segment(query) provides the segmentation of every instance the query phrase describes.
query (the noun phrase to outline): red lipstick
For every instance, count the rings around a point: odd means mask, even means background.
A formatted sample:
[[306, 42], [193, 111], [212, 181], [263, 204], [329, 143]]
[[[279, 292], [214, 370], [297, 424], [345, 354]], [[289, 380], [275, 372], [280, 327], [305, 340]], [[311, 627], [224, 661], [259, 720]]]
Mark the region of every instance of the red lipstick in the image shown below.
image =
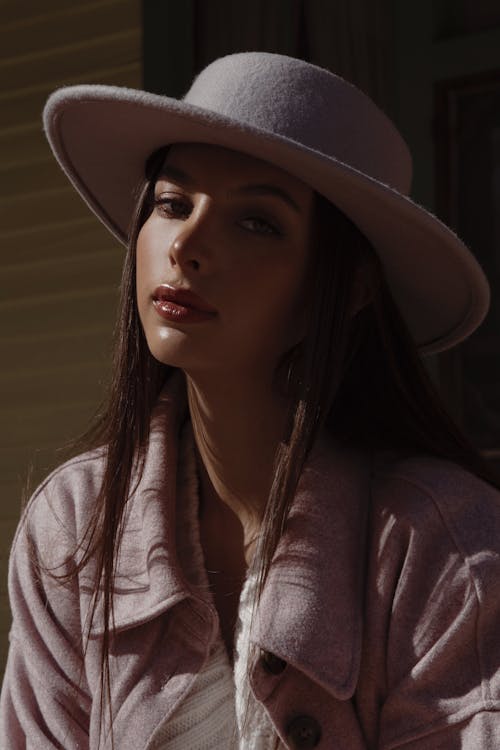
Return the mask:
[[187, 323], [203, 322], [212, 318], [217, 314], [216, 310], [200, 297], [193, 292], [187, 289], [174, 287], [166, 284], [163, 284], [156, 288], [152, 296], [153, 304], [158, 314], [163, 318], [172, 322]]

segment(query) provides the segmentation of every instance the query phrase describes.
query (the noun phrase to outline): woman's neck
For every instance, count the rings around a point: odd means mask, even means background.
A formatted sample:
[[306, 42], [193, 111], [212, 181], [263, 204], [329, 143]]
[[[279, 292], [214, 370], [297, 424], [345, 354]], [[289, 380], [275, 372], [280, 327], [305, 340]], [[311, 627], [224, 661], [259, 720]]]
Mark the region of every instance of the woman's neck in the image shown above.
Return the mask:
[[233, 378], [227, 382], [216, 380], [195, 378], [187, 377], [189, 407], [198, 456], [202, 502], [202, 512], [219, 512], [227, 509], [215, 507], [222, 502], [235, 513], [242, 526], [245, 547], [249, 547], [260, 526], [272, 480], [275, 455], [279, 442], [283, 439], [287, 416], [287, 403], [274, 390], [272, 384], [260, 381], [256, 377], [246, 380]]

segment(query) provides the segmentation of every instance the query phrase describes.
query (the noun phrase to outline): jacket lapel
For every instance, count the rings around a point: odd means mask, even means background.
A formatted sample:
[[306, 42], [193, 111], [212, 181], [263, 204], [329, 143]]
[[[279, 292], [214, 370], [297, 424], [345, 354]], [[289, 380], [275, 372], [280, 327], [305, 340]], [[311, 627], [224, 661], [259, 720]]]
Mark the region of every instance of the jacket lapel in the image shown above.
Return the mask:
[[[115, 626], [116, 632], [139, 625], [157, 616], [189, 596], [190, 592], [177, 559], [175, 532], [176, 487], [179, 443], [180, 432], [187, 413], [183, 379], [175, 372], [160, 395], [152, 415], [150, 436], [142, 472], [139, 481], [132, 479], [132, 489], [125, 511], [123, 535], [118, 557], [114, 593]], [[97, 615], [90, 636], [101, 636], [103, 631], [102, 612], [99, 602]]]
[[[361, 642], [364, 559], [370, 479], [369, 462], [365, 454], [342, 450], [325, 434], [315, 444], [301, 476], [285, 531], [278, 545], [250, 638], [261, 648], [279, 656], [321, 684], [340, 700], [353, 695], [359, 669]], [[181, 568], [176, 549], [175, 527], [176, 487], [179, 434], [187, 414], [184, 379], [175, 374], [163, 390], [153, 413], [150, 438], [142, 474], [127, 504], [122, 544], [119, 552], [114, 600], [116, 631], [125, 630], [150, 620], [188, 597], [196, 597]], [[102, 619], [97, 615], [91, 636], [102, 635]]]
[[345, 700], [353, 695], [359, 671], [361, 650], [364, 565], [370, 480], [369, 462], [366, 455], [340, 450], [329, 437], [324, 436], [316, 443], [303, 471], [285, 530], [275, 554], [259, 607], [252, 639], [261, 648], [283, 659], [321, 684], [338, 699]]

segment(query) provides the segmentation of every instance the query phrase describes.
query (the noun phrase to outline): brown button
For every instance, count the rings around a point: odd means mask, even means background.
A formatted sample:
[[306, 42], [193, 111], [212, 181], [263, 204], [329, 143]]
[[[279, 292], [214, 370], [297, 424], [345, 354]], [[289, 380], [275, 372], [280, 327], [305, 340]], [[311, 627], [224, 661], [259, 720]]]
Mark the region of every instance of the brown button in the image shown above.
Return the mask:
[[288, 725], [287, 730], [287, 738], [294, 750], [307, 750], [311, 748], [315, 748], [318, 744], [321, 738], [321, 729], [319, 723], [312, 717], [305, 715], [295, 717]]
[[282, 673], [285, 669], [287, 665], [287, 662], [268, 651], [261, 651], [261, 661], [264, 668], [267, 672], [274, 675], [278, 675]]

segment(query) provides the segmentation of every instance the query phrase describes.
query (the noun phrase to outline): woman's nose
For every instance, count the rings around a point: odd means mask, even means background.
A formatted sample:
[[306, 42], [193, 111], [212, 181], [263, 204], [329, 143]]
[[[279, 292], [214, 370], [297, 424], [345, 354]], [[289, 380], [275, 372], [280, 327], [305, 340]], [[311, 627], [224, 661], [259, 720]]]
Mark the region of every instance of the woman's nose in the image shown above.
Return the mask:
[[172, 266], [178, 266], [184, 270], [191, 270], [202, 272], [208, 270], [211, 262], [212, 252], [210, 251], [211, 235], [213, 231], [211, 227], [211, 212], [209, 206], [198, 206], [192, 212], [189, 217], [179, 224], [179, 230], [172, 240], [169, 250], [169, 258]]

